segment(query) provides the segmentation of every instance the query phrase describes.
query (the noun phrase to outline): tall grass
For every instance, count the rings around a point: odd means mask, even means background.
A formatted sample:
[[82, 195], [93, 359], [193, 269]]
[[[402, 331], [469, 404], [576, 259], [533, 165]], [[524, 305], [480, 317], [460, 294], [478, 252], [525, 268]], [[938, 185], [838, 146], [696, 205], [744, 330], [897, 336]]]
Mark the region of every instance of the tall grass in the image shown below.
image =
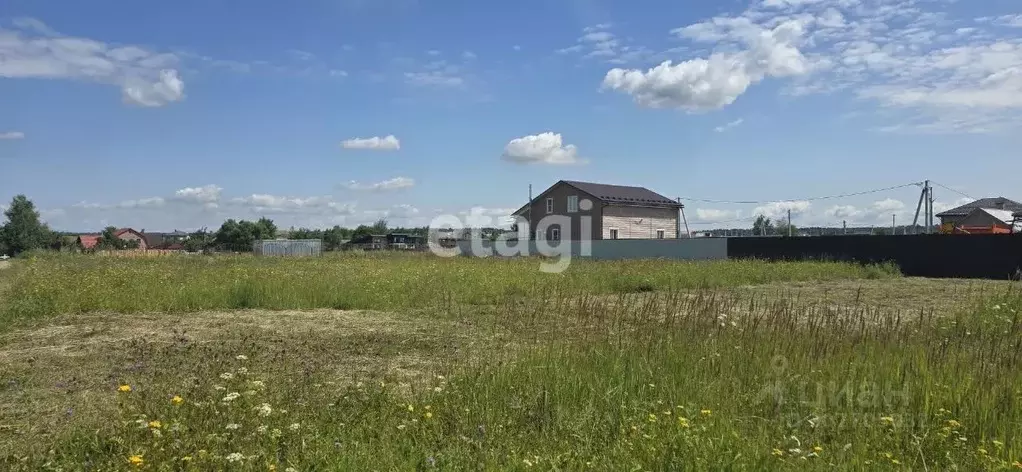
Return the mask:
[[[36, 470], [44, 465], [106, 469], [128, 467], [130, 458], [158, 470], [424, 470], [747, 470], [828, 469], [851, 470], [1007, 470], [1022, 466], [1022, 297], [1013, 291], [956, 316], [927, 313], [886, 314], [865, 308], [804, 307], [783, 301], [765, 302], [712, 292], [527, 300], [507, 306], [492, 327], [531, 338], [525, 351], [492, 349], [470, 362], [462, 362], [407, 385], [386, 377], [347, 376], [314, 368], [315, 358], [299, 357], [285, 347], [264, 351], [242, 343], [130, 347], [138, 370], [121, 372], [96, 400], [114, 405], [116, 413], [100, 426], [73, 429], [0, 459], [8, 469]], [[132, 386], [131, 392], [117, 392], [120, 384]]]
[[446, 258], [417, 254], [413, 255], [337, 255], [313, 259], [260, 258], [249, 256], [191, 256], [136, 259], [65, 255], [38, 257], [22, 261], [10, 284], [5, 303], [0, 302], [0, 324], [54, 314], [105, 311], [124, 313], [147, 312], [182, 312], [245, 308], [290, 309], [334, 308], [345, 309], [388, 309], [426, 306], [441, 300], [472, 304], [489, 304], [510, 296], [528, 297], [546, 291], [601, 293], [606, 294], [733, 286], [781, 281], [815, 281], [892, 277], [897, 273], [892, 268], [838, 263], [737, 261], [693, 262], [653, 260], [602, 262], [575, 260], [563, 274], [540, 273], [538, 259], [500, 259]]

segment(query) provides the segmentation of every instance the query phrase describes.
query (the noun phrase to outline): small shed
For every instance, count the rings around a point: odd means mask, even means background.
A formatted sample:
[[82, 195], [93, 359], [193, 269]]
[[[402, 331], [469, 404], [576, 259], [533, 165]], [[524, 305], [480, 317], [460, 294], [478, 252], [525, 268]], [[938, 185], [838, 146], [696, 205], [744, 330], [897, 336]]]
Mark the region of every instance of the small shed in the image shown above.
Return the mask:
[[310, 257], [320, 256], [322, 253], [322, 240], [316, 239], [305, 239], [301, 240], [258, 240], [253, 243], [253, 253], [258, 256]]

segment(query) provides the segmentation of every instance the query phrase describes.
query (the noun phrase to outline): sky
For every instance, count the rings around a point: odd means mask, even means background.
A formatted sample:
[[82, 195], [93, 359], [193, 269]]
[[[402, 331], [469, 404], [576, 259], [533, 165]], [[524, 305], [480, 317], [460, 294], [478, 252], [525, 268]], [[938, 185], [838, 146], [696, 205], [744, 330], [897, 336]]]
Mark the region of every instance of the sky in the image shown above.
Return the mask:
[[[392, 225], [425, 225], [438, 215], [454, 215], [471, 225], [501, 224], [509, 213], [560, 179], [643, 186], [684, 203], [692, 229], [750, 226], [756, 214], [782, 218], [790, 208], [795, 225], [885, 225], [912, 220], [922, 180], [934, 180], [937, 211], [983, 196], [1021, 198], [1022, 144], [1022, 6], [1015, 0], [687, 0], [522, 0], [515, 2], [399, 0], [308, 0], [300, 2], [182, 0], [173, 3], [6, 0], [0, 4], [0, 207], [17, 194], [27, 194], [53, 229], [94, 232], [108, 225], [158, 231], [216, 228], [225, 218], [271, 218], [281, 227], [353, 226], [385, 217]], [[828, 200], [812, 197], [857, 194]]]

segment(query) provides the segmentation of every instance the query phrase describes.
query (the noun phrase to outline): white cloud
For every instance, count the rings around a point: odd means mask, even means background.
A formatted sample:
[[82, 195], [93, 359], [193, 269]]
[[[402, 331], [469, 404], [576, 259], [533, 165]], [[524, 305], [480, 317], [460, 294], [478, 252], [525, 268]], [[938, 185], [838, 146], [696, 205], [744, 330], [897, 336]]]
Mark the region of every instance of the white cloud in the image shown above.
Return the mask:
[[742, 124], [744, 120], [742, 119], [738, 119], [733, 121], [717, 127], [713, 130], [718, 133], [726, 131], [730, 129], [738, 126]]
[[933, 210], [934, 214], [936, 214], [961, 206], [972, 202], [974, 200], [967, 198], [963, 197], [951, 202], [933, 201]]
[[845, 219], [854, 219], [861, 216], [862, 212], [852, 205], [836, 205], [825, 211], [825, 215], [830, 218]]
[[228, 202], [234, 207], [243, 208], [258, 214], [299, 214], [324, 215], [353, 215], [355, 211], [355, 205], [351, 203], [342, 203], [333, 201], [330, 197], [323, 196], [309, 197], [300, 197], [278, 196], [267, 194], [253, 194], [249, 196], [233, 198]]
[[[992, 16], [973, 20], [946, 6], [953, 1], [933, 0], [761, 0], [739, 15], [723, 15], [671, 30], [672, 35], [703, 50], [694, 57], [670, 60], [648, 69], [612, 69], [605, 75], [602, 87], [631, 95], [640, 106], [705, 111], [730, 105], [759, 82], [772, 78], [784, 82], [783, 92], [796, 96], [846, 91], [865, 104], [886, 108], [885, 119], [897, 118], [898, 122], [878, 124], [875, 129], [890, 132], [955, 133], [990, 133], [1022, 127], [1022, 39], [1009, 28], [1022, 26], [1022, 15]], [[682, 46], [672, 51], [688, 50]]]
[[811, 203], [807, 201], [785, 201], [783, 202], [773, 202], [757, 207], [752, 210], [752, 214], [757, 216], [761, 215], [773, 219], [781, 218], [787, 216], [789, 209], [793, 217], [802, 215], [808, 213], [811, 207]]
[[900, 212], [904, 210], [906, 206], [904, 203], [898, 200], [888, 198], [880, 201], [874, 202], [872, 206], [872, 210], [877, 213], [883, 213], [887, 214]]
[[722, 222], [739, 218], [741, 213], [739, 210], [729, 211], [730, 210], [710, 209], [699, 208], [695, 209], [697, 221], [700, 222], [706, 222], [711, 223]]
[[200, 187], [193, 187], [183, 188], [176, 191], [173, 197], [174, 200], [189, 203], [201, 204], [214, 209], [219, 203], [221, 196], [222, 188], [216, 185], [210, 184]]
[[472, 228], [497, 227], [498, 228], [509, 227], [514, 221], [514, 217], [510, 216], [517, 208], [491, 208], [478, 206], [474, 206], [468, 210], [458, 212], [458, 216], [464, 226]]
[[388, 135], [384, 137], [356, 138], [349, 139], [342, 142], [342, 147], [346, 149], [381, 150], [382, 151], [392, 151], [400, 149], [400, 141], [393, 135]]
[[0, 140], [19, 140], [25, 138], [25, 133], [18, 131], [9, 131], [7, 132], [0, 132]]
[[607, 72], [601, 87], [631, 95], [640, 106], [655, 108], [677, 108], [693, 111], [718, 109], [731, 104], [752, 85], [768, 77], [785, 77], [807, 74], [813, 66], [797, 47], [802, 41], [808, 19], [800, 18], [785, 21], [772, 28], [756, 25], [747, 20], [719, 21], [701, 25], [695, 29], [682, 28], [674, 30], [675, 34], [703, 42], [722, 37], [730, 37], [744, 44], [745, 49], [737, 52], [716, 52], [705, 58], [696, 58], [675, 64], [669, 60], [647, 70], [615, 68]]
[[573, 45], [556, 50], [556, 53], [564, 55], [580, 53], [583, 58], [599, 60], [611, 64], [624, 64], [641, 60], [651, 55], [651, 51], [643, 47], [639, 47], [626, 44], [624, 40], [610, 31], [612, 25], [604, 23], [591, 26], [584, 28], [581, 35]]
[[395, 190], [413, 187], [415, 183], [414, 179], [403, 177], [397, 177], [387, 180], [370, 184], [363, 184], [356, 181], [351, 181], [345, 186], [349, 189], [354, 190], [379, 191], [384, 191]]
[[81, 80], [113, 85], [121, 88], [125, 102], [150, 107], [161, 106], [184, 99], [184, 85], [175, 68], [180, 58], [174, 54], [153, 52], [138, 46], [116, 46], [85, 38], [60, 35], [38, 20], [27, 18], [20, 18], [14, 22], [15, 30], [0, 28], [0, 77], [25, 79], [30, 78]]
[[118, 208], [123, 208], [127, 209], [136, 208], [154, 208], [163, 206], [165, 203], [165, 199], [161, 197], [150, 197], [133, 200], [124, 201], [117, 205]]
[[465, 53], [460, 56], [460, 63], [452, 62], [438, 57], [442, 54], [438, 51], [432, 51], [437, 54], [429, 54], [434, 57], [428, 62], [420, 64], [415, 61], [409, 61], [408, 66], [417, 68], [418, 70], [403, 72], [404, 79], [407, 84], [419, 87], [450, 88], [454, 89], [461, 88], [467, 84], [468, 64], [474, 60], [474, 53]]
[[505, 160], [521, 164], [580, 164], [585, 162], [578, 155], [578, 151], [575, 145], [564, 145], [561, 134], [550, 132], [545, 132], [540, 134], [527, 136], [514, 139], [507, 144], [501, 157]]
[[853, 223], [874, 223], [880, 221], [889, 221], [892, 214], [901, 215], [907, 214], [907, 206], [904, 202], [895, 199], [887, 198], [887, 199], [876, 201], [864, 208], [859, 208], [852, 205], [836, 205], [826, 210], [823, 214], [831, 219], [836, 219], [847, 220]]

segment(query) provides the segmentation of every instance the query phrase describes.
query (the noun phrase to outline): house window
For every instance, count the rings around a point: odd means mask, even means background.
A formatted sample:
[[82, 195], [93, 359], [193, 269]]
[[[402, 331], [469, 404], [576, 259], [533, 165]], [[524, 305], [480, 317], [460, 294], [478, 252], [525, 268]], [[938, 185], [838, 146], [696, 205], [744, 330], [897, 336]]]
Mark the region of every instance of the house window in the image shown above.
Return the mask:
[[553, 213], [554, 203], [554, 199], [552, 198], [547, 198], [546, 201], [546, 213], [549, 214]]
[[555, 227], [551, 229], [551, 240], [559, 241], [560, 239], [560, 229]]
[[578, 201], [578, 196], [567, 196], [567, 212], [571, 213], [578, 212], [579, 208]]
[[545, 239], [544, 234], [543, 232], [537, 229], [535, 232], [535, 239], [538, 240], [543, 240]]
[[612, 228], [609, 230], [610, 238], [614, 240], [618, 239], [618, 229], [616, 228]]
[[659, 239], [665, 239], [665, 230], [661, 229], [657, 229], [656, 232], [656, 238]]

